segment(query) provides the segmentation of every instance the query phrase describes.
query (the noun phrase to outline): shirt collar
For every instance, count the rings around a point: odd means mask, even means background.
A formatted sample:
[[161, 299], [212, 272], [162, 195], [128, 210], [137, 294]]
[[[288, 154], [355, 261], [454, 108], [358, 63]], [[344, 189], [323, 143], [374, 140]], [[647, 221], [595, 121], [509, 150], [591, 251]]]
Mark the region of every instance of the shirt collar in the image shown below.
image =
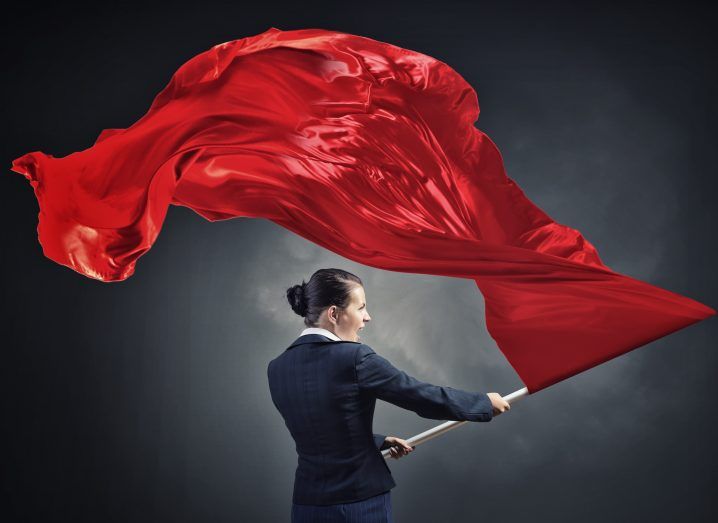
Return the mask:
[[344, 341], [329, 330], [323, 328], [319, 328], [309, 327], [311, 328], [306, 328], [301, 332], [300, 337], [309, 334], [316, 334], [320, 335], [325, 336], [335, 341]]

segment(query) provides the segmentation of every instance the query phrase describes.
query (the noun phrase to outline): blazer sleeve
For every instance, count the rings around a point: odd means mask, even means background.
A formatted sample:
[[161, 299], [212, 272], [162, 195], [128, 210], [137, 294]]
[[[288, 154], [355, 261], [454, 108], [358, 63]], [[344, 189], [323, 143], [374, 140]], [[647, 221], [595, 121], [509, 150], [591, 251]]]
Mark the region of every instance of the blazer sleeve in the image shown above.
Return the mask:
[[383, 450], [383, 446], [386, 438], [386, 436], [381, 434], [373, 434], [374, 442], [377, 449], [382, 450]]
[[393, 366], [388, 360], [377, 354], [367, 345], [361, 344], [357, 351], [355, 364], [357, 381], [360, 389], [372, 394], [376, 397], [405, 409], [410, 410], [425, 418], [439, 420], [469, 421], [488, 422], [493, 418], [493, 407], [487, 394], [482, 392], [470, 392], [453, 388], [422, 382]]

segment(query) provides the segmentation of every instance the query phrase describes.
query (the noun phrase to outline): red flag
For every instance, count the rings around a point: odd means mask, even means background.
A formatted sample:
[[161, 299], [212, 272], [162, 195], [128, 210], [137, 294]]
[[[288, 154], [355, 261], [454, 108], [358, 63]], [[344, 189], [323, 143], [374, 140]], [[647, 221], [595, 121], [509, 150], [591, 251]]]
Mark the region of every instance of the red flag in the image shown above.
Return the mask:
[[488, 330], [531, 393], [716, 313], [713, 309], [687, 298], [614, 272], [602, 263], [595, 248], [576, 230], [557, 223], [525, 197], [520, 188], [506, 175], [500, 153], [492, 141], [474, 126], [480, 112], [475, 91], [455, 70], [430, 56], [363, 37], [320, 29], [284, 31], [272, 28], [262, 34], [217, 45], [183, 64], [143, 117], [127, 129], [105, 129], [91, 148], [58, 159], [37, 151], [14, 160], [12, 169], [30, 179], [40, 206], [38, 236], [46, 256], [85, 275], [105, 281], [122, 280], [133, 274], [136, 260], [151, 247], [160, 230], [169, 204], [186, 206], [212, 221], [242, 216], [266, 218], [342, 256], [380, 269], [475, 279], [485, 298]]

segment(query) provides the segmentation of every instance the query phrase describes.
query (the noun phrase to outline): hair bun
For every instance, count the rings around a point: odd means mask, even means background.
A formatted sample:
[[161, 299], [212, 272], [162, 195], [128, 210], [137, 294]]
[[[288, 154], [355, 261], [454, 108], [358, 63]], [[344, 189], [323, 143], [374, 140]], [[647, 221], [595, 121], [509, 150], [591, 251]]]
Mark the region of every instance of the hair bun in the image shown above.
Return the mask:
[[294, 312], [303, 317], [306, 315], [307, 309], [307, 303], [304, 294], [306, 288], [306, 284], [304, 281], [301, 285], [297, 284], [287, 290], [287, 298]]

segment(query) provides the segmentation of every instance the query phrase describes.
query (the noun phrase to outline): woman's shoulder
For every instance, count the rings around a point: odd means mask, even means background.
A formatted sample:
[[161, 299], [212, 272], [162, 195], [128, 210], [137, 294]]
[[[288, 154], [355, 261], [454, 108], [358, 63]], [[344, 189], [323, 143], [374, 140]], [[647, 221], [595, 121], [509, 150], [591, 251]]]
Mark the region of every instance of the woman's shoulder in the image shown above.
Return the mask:
[[363, 343], [358, 343], [355, 349], [355, 363], [360, 363], [367, 358], [377, 354], [372, 348], [372, 347], [367, 344]]

